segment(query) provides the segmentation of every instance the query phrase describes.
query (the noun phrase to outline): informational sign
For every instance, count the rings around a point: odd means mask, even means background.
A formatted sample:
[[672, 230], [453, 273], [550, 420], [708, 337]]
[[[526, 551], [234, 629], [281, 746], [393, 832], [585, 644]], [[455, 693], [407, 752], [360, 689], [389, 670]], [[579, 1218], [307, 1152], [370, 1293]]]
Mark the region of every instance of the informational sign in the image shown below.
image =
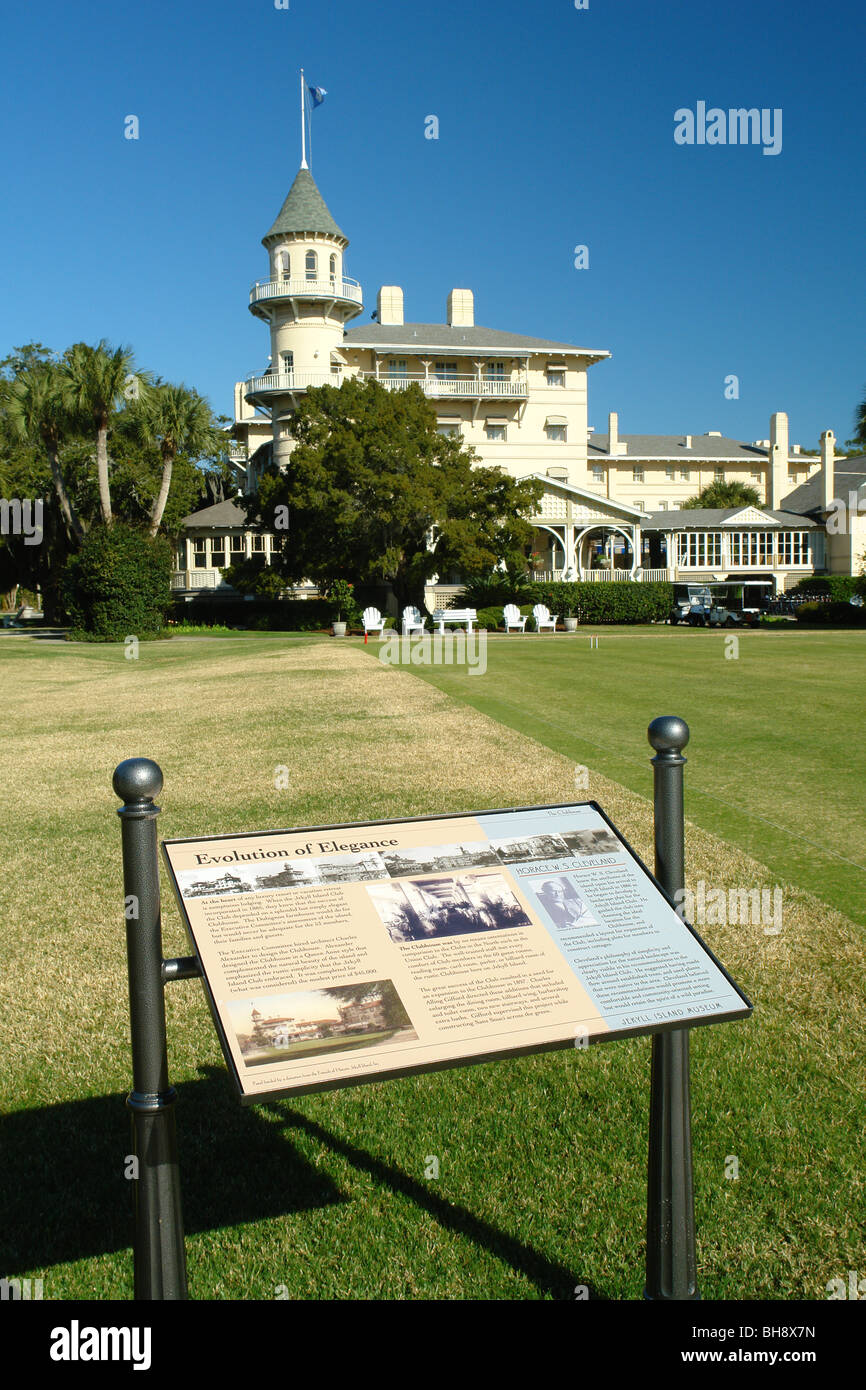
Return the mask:
[[163, 851], [198, 960], [222, 1047], [243, 1102], [320, 1090], [447, 1066], [746, 1016], [752, 1006], [692, 928], [682, 918], [596, 802], [459, 815], [165, 841]]

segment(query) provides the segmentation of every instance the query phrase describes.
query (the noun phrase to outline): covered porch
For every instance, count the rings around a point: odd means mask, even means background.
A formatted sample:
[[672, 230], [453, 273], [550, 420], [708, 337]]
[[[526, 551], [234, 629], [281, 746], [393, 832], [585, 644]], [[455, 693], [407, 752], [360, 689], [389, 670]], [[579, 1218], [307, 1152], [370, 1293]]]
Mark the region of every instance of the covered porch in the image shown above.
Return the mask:
[[650, 577], [641, 570], [642, 535], [641, 522], [645, 514], [633, 507], [556, 479], [535, 474], [545, 483], [545, 492], [538, 505], [538, 512], [530, 519], [534, 529], [533, 552], [538, 558], [534, 566], [536, 578], [545, 581], [627, 581]]

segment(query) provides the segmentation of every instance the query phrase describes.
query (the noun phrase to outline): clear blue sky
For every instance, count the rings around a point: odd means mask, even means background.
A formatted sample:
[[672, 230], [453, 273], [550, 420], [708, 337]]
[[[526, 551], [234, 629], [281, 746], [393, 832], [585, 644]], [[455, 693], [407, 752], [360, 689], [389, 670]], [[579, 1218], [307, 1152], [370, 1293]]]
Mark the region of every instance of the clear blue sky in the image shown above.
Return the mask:
[[[612, 359], [589, 372], [589, 423], [604, 432], [609, 409], [619, 410], [621, 432], [698, 433], [713, 429], [744, 440], [767, 437], [770, 412], [789, 411], [792, 440], [812, 448], [825, 427], [849, 439], [854, 408], [865, 388], [863, 7], [854, 0], [816, 4], [777, 0], [590, 0], [586, 11], [565, 0], [411, 3], [406, 0], [292, 0], [285, 11], [269, 0], [214, 0], [198, 3], [47, 0], [4, 8], [0, 45], [4, 122], [4, 197], [0, 352], [35, 338], [58, 350], [77, 340], [131, 343], [142, 366], [195, 387], [228, 415], [234, 380], [265, 367], [268, 330], [246, 309], [249, 283], [268, 274], [263, 237], [299, 166], [298, 68], [329, 94], [313, 117], [312, 172], [336, 220], [350, 238], [345, 270], [364, 284], [368, 318], [380, 283], [403, 285], [408, 320], [443, 322], [450, 287], [473, 288], [479, 324], [612, 351]], [[782, 109], [782, 150], [769, 156], [759, 146], [675, 144], [674, 111], [716, 106]], [[124, 117], [139, 116], [140, 139], [124, 140]], [[424, 139], [425, 116], [439, 116], [439, 140]], [[589, 269], [573, 268], [577, 244], [589, 247]], [[739, 376], [739, 400], [723, 396], [728, 373]]]

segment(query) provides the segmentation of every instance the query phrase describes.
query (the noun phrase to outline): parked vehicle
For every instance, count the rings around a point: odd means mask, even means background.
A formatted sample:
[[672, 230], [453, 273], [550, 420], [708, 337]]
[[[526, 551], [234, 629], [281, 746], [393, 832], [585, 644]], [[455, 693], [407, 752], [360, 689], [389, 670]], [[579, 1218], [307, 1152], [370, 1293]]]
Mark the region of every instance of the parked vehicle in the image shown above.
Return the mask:
[[772, 583], [768, 581], [737, 584], [724, 582], [678, 584], [674, 586], [674, 606], [670, 619], [671, 624], [686, 623], [693, 626], [731, 627], [756, 625], [771, 599]]

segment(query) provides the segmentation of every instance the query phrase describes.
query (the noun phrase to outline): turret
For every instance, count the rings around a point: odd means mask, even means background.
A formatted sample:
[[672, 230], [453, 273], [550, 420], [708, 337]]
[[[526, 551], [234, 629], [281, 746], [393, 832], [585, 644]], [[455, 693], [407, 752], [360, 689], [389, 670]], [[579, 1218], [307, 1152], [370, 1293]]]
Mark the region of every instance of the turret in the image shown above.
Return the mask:
[[361, 285], [343, 275], [343, 258], [348, 241], [329, 211], [308, 169], [301, 167], [273, 225], [262, 240], [269, 256], [269, 278], [252, 286], [249, 306], [252, 313], [269, 323], [271, 338], [271, 363], [265, 375], [249, 379], [245, 385], [245, 400], [270, 411], [273, 423], [274, 460], [282, 467], [287, 463], [291, 448], [288, 423], [300, 395], [311, 386], [342, 383], [342, 364], [339, 352], [346, 323], [363, 310]]

